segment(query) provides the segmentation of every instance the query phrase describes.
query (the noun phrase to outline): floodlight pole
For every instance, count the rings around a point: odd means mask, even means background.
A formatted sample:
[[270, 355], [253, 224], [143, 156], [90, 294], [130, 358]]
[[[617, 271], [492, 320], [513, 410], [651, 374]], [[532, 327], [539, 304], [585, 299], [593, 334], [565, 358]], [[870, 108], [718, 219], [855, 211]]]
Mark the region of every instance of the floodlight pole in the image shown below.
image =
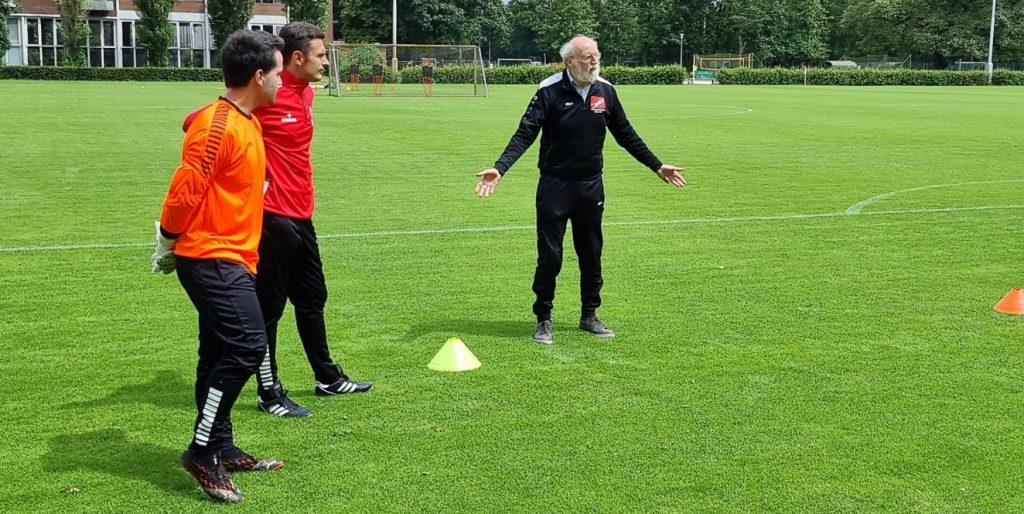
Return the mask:
[[393, 0], [392, 5], [393, 10], [392, 27], [392, 42], [393, 46], [392, 61], [392, 71], [396, 73], [398, 72], [397, 45], [397, 0]]
[[988, 59], [986, 63], [986, 71], [988, 79], [988, 84], [992, 84], [993, 66], [993, 58], [994, 36], [995, 19], [996, 11], [996, 0], [993, 0], [992, 5], [992, 9], [990, 29], [990, 36], [988, 54]]
[[683, 42], [685, 34], [685, 33], [680, 32], [679, 34], [680, 46], [679, 63], [680, 67], [683, 67]]

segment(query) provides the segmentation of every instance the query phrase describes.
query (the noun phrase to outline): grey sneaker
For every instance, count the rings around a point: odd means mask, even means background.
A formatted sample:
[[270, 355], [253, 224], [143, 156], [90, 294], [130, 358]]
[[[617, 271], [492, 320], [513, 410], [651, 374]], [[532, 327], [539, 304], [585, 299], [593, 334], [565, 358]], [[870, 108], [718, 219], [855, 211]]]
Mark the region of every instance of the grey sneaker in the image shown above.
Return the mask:
[[552, 332], [552, 324], [551, 320], [544, 320], [537, 323], [537, 327], [533, 339], [537, 343], [549, 345], [553, 343]]
[[579, 325], [579, 329], [590, 333], [600, 338], [613, 338], [615, 334], [613, 331], [604, 326], [602, 322], [595, 316], [582, 317]]

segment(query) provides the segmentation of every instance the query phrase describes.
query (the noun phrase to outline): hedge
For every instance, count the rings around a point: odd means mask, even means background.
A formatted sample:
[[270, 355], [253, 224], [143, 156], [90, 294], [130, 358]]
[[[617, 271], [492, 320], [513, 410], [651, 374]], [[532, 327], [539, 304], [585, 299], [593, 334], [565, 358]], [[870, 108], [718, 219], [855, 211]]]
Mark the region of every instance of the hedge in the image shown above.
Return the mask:
[[[719, 69], [717, 76], [719, 83], [738, 85], [788, 85], [799, 84], [820, 85], [859, 86], [885, 86], [902, 85], [925, 86], [957, 86], [986, 85], [988, 81], [986, 73], [982, 71], [920, 70], [907, 69], [887, 70], [870, 69], [854, 70], [842, 70], [830, 68], [820, 68], [794, 69], [783, 68], [743, 69]], [[1024, 73], [1006, 70], [998, 70], [993, 73], [993, 85], [1024, 85]]]
[[[619, 66], [610, 66], [602, 68], [601, 76], [613, 84], [682, 84], [688, 76], [684, 68], [677, 66], [628, 67]], [[486, 70], [488, 84], [537, 84], [549, 76], [562, 70], [561, 66], [542, 66], [519, 65], [490, 68]], [[446, 65], [434, 67], [434, 83], [473, 83], [473, 66]], [[421, 67], [415, 66], [400, 70], [402, 82], [421, 82]]]
[[[222, 82], [221, 70], [204, 68], [118, 68], [11, 66], [0, 66], [0, 79], [60, 80], [147, 81], [199, 81]], [[602, 69], [602, 77], [614, 84], [682, 84], [688, 76], [686, 70], [679, 66], [664, 66], [636, 67], [609, 66]], [[490, 68], [486, 70], [488, 84], [537, 84], [552, 74], [561, 71], [562, 67], [521, 65]], [[436, 83], [473, 83], [474, 66], [445, 65], [434, 67], [434, 78]], [[414, 66], [401, 69], [397, 80], [390, 68], [385, 66], [385, 82], [420, 83], [421, 67]], [[370, 65], [361, 65], [361, 82], [371, 83]], [[342, 82], [347, 82], [348, 76], [346, 66], [341, 73]]]
[[0, 66], [0, 79], [54, 80], [63, 81], [85, 80], [90, 81], [168, 81], [191, 82], [223, 82], [223, 77], [220, 69], [200, 68], [117, 68], [65, 67], [10, 66]]

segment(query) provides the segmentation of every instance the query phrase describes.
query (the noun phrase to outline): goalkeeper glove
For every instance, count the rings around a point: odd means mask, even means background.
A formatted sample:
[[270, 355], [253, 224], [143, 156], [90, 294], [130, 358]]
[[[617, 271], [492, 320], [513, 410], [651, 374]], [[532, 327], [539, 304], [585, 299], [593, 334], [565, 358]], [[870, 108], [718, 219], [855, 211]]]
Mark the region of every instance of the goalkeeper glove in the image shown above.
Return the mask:
[[161, 272], [165, 274], [171, 273], [175, 268], [175, 264], [173, 250], [176, 240], [165, 237], [161, 232], [159, 222], [154, 222], [156, 229], [156, 241], [155, 250], [152, 256], [152, 272], [155, 273]]

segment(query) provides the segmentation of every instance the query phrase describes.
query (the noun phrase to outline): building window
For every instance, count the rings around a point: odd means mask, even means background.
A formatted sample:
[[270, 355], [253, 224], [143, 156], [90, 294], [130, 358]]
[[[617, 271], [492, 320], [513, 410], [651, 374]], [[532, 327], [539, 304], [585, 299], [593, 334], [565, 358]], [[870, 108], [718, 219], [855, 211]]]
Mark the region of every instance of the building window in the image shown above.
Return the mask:
[[54, 66], [61, 64], [62, 56], [60, 50], [63, 44], [59, 29], [60, 23], [59, 19], [49, 18], [26, 18], [26, 44], [27, 64], [38, 66]]
[[255, 31], [264, 31], [273, 34], [278, 35], [283, 25], [261, 24], [253, 24], [250, 28]]
[[178, 67], [203, 67], [207, 45], [204, 27], [202, 23], [172, 22], [176, 34], [174, 46], [170, 50], [170, 56], [171, 66]]
[[115, 36], [115, 27], [114, 20], [109, 20], [89, 19], [88, 23], [90, 31], [90, 36], [87, 43], [87, 51], [89, 66], [96, 67], [116, 67], [115, 55], [116, 53]]
[[282, 0], [255, 0], [255, 3], [270, 4], [283, 4]]
[[20, 34], [20, 24], [18, 18], [8, 18], [7, 25], [10, 47], [6, 54], [5, 61], [7, 65], [24, 65], [21, 45], [22, 45]]
[[122, 67], [142, 67], [147, 66], [147, 59], [145, 49], [138, 46], [136, 37], [135, 24], [133, 21], [121, 21], [122, 37]]

